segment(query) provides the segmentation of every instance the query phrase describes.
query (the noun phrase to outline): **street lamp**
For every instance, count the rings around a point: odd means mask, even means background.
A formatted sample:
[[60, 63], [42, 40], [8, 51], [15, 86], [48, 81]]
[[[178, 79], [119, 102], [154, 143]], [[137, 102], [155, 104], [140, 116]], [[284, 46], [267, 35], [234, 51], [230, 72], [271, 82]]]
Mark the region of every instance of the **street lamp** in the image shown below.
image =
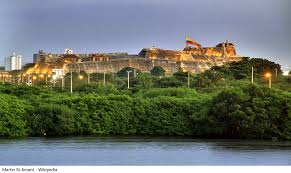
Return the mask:
[[26, 73], [24, 73], [23, 75], [22, 73], [21, 79], [22, 83], [27, 83], [28, 80], [25, 80]]
[[190, 71], [188, 71], [188, 76], [187, 80], [188, 78], [188, 82], [187, 85], [188, 83], [188, 88], [190, 88]]
[[133, 71], [127, 71], [128, 83], [128, 90], [129, 88], [129, 74]]
[[48, 84], [48, 78], [49, 76], [47, 72], [45, 75], [45, 84], [47, 88], [48, 86], [47, 87]]
[[133, 68], [134, 72], [134, 74], [133, 72], [134, 77], [136, 77], [137, 73], [136, 71], [138, 70], [134, 69]]
[[6, 78], [6, 74], [3, 74], [3, 85], [5, 82]]
[[73, 91], [73, 82], [72, 69], [70, 67], [70, 92], [72, 95]]
[[21, 79], [21, 75], [19, 73], [17, 76], [17, 84], [22, 83]]
[[254, 83], [254, 67], [252, 65], [251, 69], [252, 73], [251, 74], [251, 83]]
[[38, 77], [38, 81], [43, 81], [41, 80], [45, 77], [44, 76], [43, 74], [39, 74]]
[[269, 84], [269, 88], [271, 88], [272, 83], [271, 85], [272, 81], [272, 74], [271, 73], [267, 73], [266, 72], [265, 77], [268, 78]]
[[33, 79], [32, 83], [34, 83], [37, 78], [38, 77], [34, 76], [31, 78]]
[[53, 81], [52, 81], [55, 88], [57, 76], [54, 74], [52, 76]]
[[90, 84], [90, 73], [88, 71], [87, 76], [87, 83]]
[[103, 83], [105, 86], [106, 82], [106, 72], [104, 72], [103, 75]]
[[62, 91], [64, 90], [65, 84], [65, 76], [63, 75], [62, 74], [61, 79]]
[[84, 78], [83, 75], [79, 75], [78, 78], [81, 80]]

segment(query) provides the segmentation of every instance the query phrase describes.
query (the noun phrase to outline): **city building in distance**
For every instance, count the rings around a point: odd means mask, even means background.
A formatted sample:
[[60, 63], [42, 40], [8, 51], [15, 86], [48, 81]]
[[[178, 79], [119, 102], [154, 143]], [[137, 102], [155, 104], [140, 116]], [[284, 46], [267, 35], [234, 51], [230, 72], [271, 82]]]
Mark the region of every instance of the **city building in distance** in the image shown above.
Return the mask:
[[17, 53], [13, 53], [13, 54], [5, 58], [5, 69], [6, 71], [21, 70], [21, 66], [22, 66], [21, 62], [22, 60], [22, 56], [20, 55], [15, 54]]
[[214, 47], [203, 47], [198, 43], [190, 38], [186, 38], [186, 47], [182, 50], [166, 50], [154, 47], [142, 49], [138, 54], [132, 55], [125, 52], [123, 53], [101, 53], [79, 54], [74, 53], [72, 49], [66, 49], [63, 53], [59, 54], [47, 53], [42, 50], [38, 52], [38, 54], [34, 55], [36, 65], [32, 68], [28, 69], [27, 74], [51, 74], [53, 69], [63, 69], [66, 73], [71, 71], [76, 72], [84, 71], [87, 73], [104, 73], [102, 72], [116, 73], [126, 67], [130, 67], [138, 69], [144, 72], [148, 72], [155, 66], [160, 66], [165, 70], [168, 75], [176, 72], [180, 69], [193, 73], [200, 73], [214, 66], [220, 66], [228, 62], [241, 60], [241, 56], [236, 55], [236, 50], [234, 44], [227, 41], [218, 44]]

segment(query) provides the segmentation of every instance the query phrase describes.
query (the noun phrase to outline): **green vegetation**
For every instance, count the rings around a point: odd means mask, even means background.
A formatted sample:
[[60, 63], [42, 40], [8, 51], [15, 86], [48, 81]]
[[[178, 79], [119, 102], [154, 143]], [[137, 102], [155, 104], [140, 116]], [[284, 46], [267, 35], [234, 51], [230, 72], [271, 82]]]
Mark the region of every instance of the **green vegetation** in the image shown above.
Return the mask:
[[127, 76], [129, 72], [129, 76], [131, 77], [135, 76], [139, 73], [141, 73], [141, 71], [137, 69], [130, 67], [126, 67], [122, 69], [117, 73], [118, 78], [119, 77], [127, 77]]
[[165, 70], [160, 66], [154, 66], [156, 67], [152, 67], [154, 68], [150, 71], [153, 76], [164, 76], [165, 74]]
[[[0, 136], [42, 136], [46, 135], [53, 136], [82, 135], [148, 135], [187, 136], [211, 138], [235, 138], [258, 139], [272, 139], [273, 137], [284, 140], [291, 140], [291, 82], [287, 83], [290, 78], [281, 75], [280, 66], [265, 60], [246, 58], [242, 61], [233, 63], [220, 67], [215, 67], [203, 73], [195, 75], [189, 73], [190, 85], [188, 89], [188, 73], [180, 71], [172, 76], [164, 76], [160, 73], [152, 72], [152, 74], [142, 73], [136, 69], [138, 74], [135, 78], [132, 72], [130, 76], [130, 89], [127, 89], [127, 71], [134, 69], [125, 68], [117, 76], [106, 74], [106, 81], [104, 85], [104, 74], [91, 74], [91, 83], [87, 85], [85, 80], [79, 83], [74, 83], [74, 93], [70, 94], [68, 86], [62, 91], [57, 83], [55, 88], [47, 87], [40, 83], [39, 86], [33, 86], [5, 84], [0, 85]], [[248, 68], [259, 66], [260, 63], [265, 63], [265, 68], [255, 69], [255, 83], [251, 85], [249, 76], [251, 71], [249, 69], [239, 70], [243, 67]], [[267, 88], [267, 80], [262, 75], [267, 72], [272, 72], [273, 88]], [[277, 68], [278, 76], [272, 71], [273, 67]], [[74, 80], [78, 82], [78, 74], [74, 74]], [[87, 74], [81, 73], [85, 79]]]

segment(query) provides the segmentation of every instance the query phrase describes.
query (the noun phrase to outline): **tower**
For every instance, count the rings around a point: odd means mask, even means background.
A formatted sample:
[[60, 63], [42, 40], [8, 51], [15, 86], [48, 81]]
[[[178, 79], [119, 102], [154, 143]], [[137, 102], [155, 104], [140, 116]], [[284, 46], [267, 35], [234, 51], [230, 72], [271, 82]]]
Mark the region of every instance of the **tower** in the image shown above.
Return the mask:
[[8, 57], [5, 58], [5, 69], [6, 71], [19, 70], [21, 69], [21, 62], [22, 56], [20, 55], [16, 55], [18, 54], [14, 53]]

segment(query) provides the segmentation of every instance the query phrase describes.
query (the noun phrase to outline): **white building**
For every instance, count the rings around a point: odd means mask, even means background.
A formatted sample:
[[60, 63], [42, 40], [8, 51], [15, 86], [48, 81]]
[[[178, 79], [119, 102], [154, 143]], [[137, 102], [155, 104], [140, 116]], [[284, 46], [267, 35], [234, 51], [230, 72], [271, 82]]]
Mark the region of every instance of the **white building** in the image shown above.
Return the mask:
[[19, 70], [21, 69], [21, 61], [22, 57], [21, 55], [17, 55], [14, 53], [8, 57], [5, 58], [5, 69], [6, 71]]

